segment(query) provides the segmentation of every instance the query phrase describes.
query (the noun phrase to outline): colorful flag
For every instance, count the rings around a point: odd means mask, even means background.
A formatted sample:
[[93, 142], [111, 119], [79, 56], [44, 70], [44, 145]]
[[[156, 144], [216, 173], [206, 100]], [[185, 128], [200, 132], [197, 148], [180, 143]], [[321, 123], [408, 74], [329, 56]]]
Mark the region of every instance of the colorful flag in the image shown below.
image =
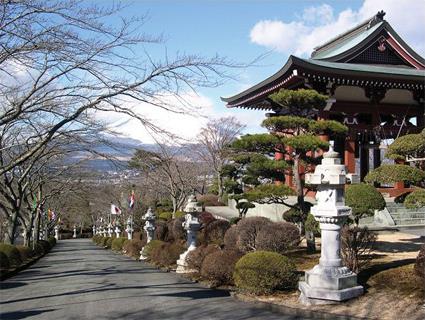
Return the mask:
[[113, 204], [111, 204], [111, 214], [114, 215], [120, 215], [121, 213], [121, 209]]
[[134, 190], [132, 190], [129, 200], [129, 208], [132, 209], [133, 209], [135, 202], [135, 195]]

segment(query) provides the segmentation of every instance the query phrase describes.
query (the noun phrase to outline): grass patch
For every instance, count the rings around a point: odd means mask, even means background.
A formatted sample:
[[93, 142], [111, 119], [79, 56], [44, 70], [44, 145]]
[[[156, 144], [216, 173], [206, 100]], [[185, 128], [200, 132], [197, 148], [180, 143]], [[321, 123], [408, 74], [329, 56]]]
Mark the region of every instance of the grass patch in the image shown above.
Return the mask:
[[368, 285], [375, 290], [383, 291], [382, 290], [394, 292], [395, 291], [399, 295], [422, 298], [425, 293], [425, 287], [420, 277], [417, 276], [414, 271], [414, 263], [382, 271], [370, 277], [368, 281]]

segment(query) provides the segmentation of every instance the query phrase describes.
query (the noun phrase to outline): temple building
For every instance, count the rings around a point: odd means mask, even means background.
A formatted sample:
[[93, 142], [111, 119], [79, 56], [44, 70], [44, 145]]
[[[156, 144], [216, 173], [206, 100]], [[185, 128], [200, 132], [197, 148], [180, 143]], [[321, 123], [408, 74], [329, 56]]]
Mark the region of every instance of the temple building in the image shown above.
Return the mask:
[[344, 123], [350, 129], [347, 138], [330, 137], [335, 143], [335, 148], [343, 157], [349, 173], [359, 173], [362, 180], [370, 169], [380, 166], [382, 142], [409, 133], [419, 133], [424, 127], [424, 111], [425, 59], [416, 53], [394, 30], [384, 18], [385, 14], [382, 10], [368, 20], [323, 44], [315, 48], [309, 59], [290, 56], [286, 63], [278, 72], [254, 86], [234, 96], [222, 99], [229, 108], [242, 108], [268, 111], [267, 116], [286, 115], [289, 111], [270, 100], [269, 95], [281, 89], [311, 88], [329, 96], [327, 105], [316, 112], [317, 119], [332, 119]]

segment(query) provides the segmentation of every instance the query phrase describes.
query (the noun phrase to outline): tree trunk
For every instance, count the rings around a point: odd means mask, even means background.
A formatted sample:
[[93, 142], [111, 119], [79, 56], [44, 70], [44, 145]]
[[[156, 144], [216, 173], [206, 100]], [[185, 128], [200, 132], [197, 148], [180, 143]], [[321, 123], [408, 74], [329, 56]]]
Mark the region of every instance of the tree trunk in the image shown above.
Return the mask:
[[297, 154], [295, 157], [294, 155], [294, 160], [293, 171], [296, 188], [297, 200], [298, 205], [302, 215], [300, 223], [301, 234], [303, 234], [305, 230], [304, 225], [304, 223], [308, 213], [307, 211], [308, 211], [305, 205], [304, 194], [304, 185], [299, 172], [299, 157]]
[[217, 177], [218, 189], [218, 196], [220, 200], [221, 200], [221, 199], [223, 195], [223, 179], [221, 175], [221, 173], [218, 173]]
[[32, 225], [28, 226], [30, 227], [25, 228], [24, 243], [25, 246], [29, 246], [31, 241], [31, 237]]
[[16, 210], [13, 210], [7, 225], [7, 233], [6, 231], [4, 242], [10, 244], [14, 244], [15, 239], [15, 235], [17, 226], [17, 220], [18, 214]]

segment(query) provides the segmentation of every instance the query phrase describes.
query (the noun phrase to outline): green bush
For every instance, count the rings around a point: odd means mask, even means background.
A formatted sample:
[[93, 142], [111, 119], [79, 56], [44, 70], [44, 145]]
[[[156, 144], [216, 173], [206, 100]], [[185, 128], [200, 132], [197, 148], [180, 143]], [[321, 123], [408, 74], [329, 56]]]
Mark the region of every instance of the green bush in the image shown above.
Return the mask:
[[166, 267], [171, 267], [175, 266], [177, 261], [182, 253], [186, 250], [185, 246], [179, 243], [175, 243], [163, 242], [162, 244], [153, 247], [150, 253], [150, 260], [159, 266]]
[[184, 217], [186, 213], [182, 211], [176, 211], [174, 217], [175, 218], [177, 219], [178, 218]]
[[111, 246], [112, 250], [117, 251], [122, 251], [124, 243], [127, 239], [128, 238], [121, 237], [120, 238], [116, 238], [112, 240], [112, 242]]
[[50, 248], [52, 248], [56, 245], [56, 241], [57, 242], [55, 237], [50, 237], [49, 236], [48, 241], [50, 245]]
[[2, 272], [7, 271], [9, 269], [10, 265], [8, 257], [4, 252], [0, 251], [0, 274], [2, 274]]
[[243, 254], [236, 250], [217, 250], [207, 255], [204, 259], [202, 263], [201, 272], [201, 276], [206, 279], [213, 282], [214, 286], [227, 285], [233, 285], [233, 275], [236, 262], [241, 258]]
[[404, 201], [405, 208], [409, 208], [413, 209], [425, 207], [425, 189], [418, 189], [407, 195]]
[[30, 248], [33, 248], [34, 254], [34, 255], [38, 257], [39, 256], [43, 255], [47, 252], [44, 251], [44, 247], [41, 243], [37, 242], [34, 244], [35, 243], [30, 243]]
[[46, 240], [40, 240], [37, 242], [41, 245], [42, 245], [44, 253], [46, 254], [47, 253], [50, 251], [51, 247], [50, 243]]
[[360, 219], [365, 216], [371, 216], [374, 214], [374, 210], [383, 210], [386, 205], [385, 201], [382, 195], [374, 186], [362, 183], [360, 184], [356, 184], [350, 185], [346, 188], [345, 199], [346, 205], [352, 208], [352, 215], [354, 216], [354, 220], [357, 225]]
[[310, 213], [309, 213], [305, 222], [305, 231], [310, 232], [314, 232], [312, 233], [316, 236], [319, 236], [320, 234], [320, 224], [319, 222], [315, 220], [314, 216]]
[[111, 237], [102, 237], [101, 242], [100, 240], [100, 244], [102, 247], [106, 247], [107, 245], [107, 243], [110, 238]]
[[229, 221], [230, 224], [232, 225], [236, 225], [241, 219], [240, 217], [232, 217]]
[[158, 218], [162, 220], [167, 221], [172, 219], [172, 212], [163, 212], [159, 214], [158, 217]]
[[257, 294], [266, 293], [270, 293], [276, 290], [292, 289], [296, 287], [298, 279], [295, 264], [286, 257], [280, 254], [274, 252], [260, 251], [256, 251], [247, 254], [241, 258], [236, 264], [234, 274], [234, 280], [237, 287], [248, 292]]
[[3, 252], [8, 258], [9, 263], [11, 267], [15, 267], [20, 265], [22, 262], [21, 256], [18, 249], [13, 245], [8, 244], [4, 243], [0, 243], [0, 252]]
[[114, 237], [108, 237], [105, 243], [105, 247], [108, 249], [111, 249], [113, 240], [116, 238]]
[[20, 253], [21, 259], [23, 262], [32, 258], [35, 256], [35, 252], [29, 247], [21, 245], [17, 245], [16, 247]]
[[123, 246], [123, 251], [125, 251], [125, 254], [131, 257], [135, 258], [139, 258], [140, 256], [140, 252], [145, 244], [146, 242], [142, 240], [136, 239], [132, 239], [132, 240], [125, 242]]
[[158, 240], [152, 240], [144, 246], [143, 253], [146, 258], [150, 259], [152, 251], [154, 248], [159, 247], [164, 243], [164, 241]]
[[102, 236], [99, 234], [97, 234], [92, 237], [92, 241], [96, 244], [99, 244], [101, 240]]

